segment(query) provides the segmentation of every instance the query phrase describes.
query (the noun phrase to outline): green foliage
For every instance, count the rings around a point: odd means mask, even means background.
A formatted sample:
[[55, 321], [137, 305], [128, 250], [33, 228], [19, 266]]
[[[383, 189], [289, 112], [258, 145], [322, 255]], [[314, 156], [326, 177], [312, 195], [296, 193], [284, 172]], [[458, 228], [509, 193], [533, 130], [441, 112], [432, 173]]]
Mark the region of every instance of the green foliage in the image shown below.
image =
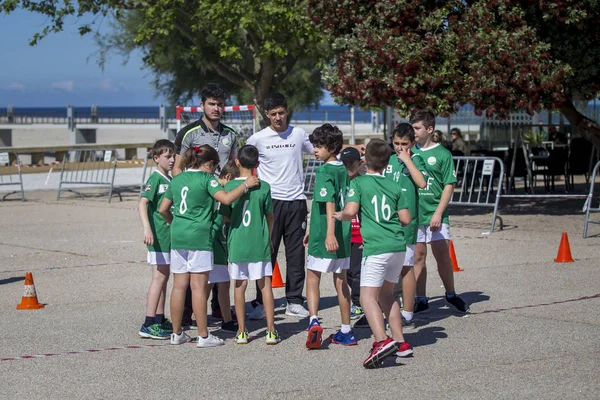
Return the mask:
[[523, 137], [523, 141], [524, 143], [529, 145], [532, 147], [541, 147], [544, 140], [544, 135], [540, 133], [537, 133], [530, 131], [526, 133], [525, 133]]
[[[26, 0], [0, 0], [0, 12], [9, 13], [19, 8], [49, 16], [48, 25], [34, 35], [30, 43], [34, 45], [49, 33], [62, 31], [66, 17], [76, 17], [79, 21], [85, 18], [111, 16], [113, 20], [111, 33], [97, 38], [100, 49], [96, 55], [101, 66], [112, 52], [126, 57], [134, 50], [141, 51], [144, 64], [154, 75], [157, 92], [167, 96], [174, 103], [183, 103], [198, 95], [202, 87], [208, 82], [219, 82], [242, 103], [255, 102], [260, 106], [268, 92], [279, 91], [287, 95], [291, 106], [298, 107], [317, 104], [322, 96], [320, 66], [326, 60], [328, 47], [308, 16], [306, 1], [280, 0], [255, 1], [251, 0], [224, 0], [217, 2], [190, 0], [159, 0], [150, 2], [130, 0], [79, 0], [75, 3], [65, 0], [43, 0], [36, 3]], [[92, 32], [93, 21], [78, 24], [80, 35]]]

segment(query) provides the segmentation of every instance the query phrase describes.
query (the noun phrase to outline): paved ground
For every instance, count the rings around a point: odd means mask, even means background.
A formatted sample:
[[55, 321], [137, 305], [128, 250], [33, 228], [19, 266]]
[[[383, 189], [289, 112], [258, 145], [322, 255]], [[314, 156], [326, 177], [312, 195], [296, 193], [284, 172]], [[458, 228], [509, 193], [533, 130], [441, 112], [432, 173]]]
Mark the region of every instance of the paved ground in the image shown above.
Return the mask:
[[[545, 202], [534, 205], [506, 204], [501, 211], [507, 229], [484, 237], [491, 216], [453, 208], [452, 231], [459, 263], [465, 271], [455, 275], [458, 289], [471, 304], [471, 316], [461, 317], [441, 308], [443, 293], [434, 263], [430, 266], [428, 287], [434, 309], [420, 320], [419, 329], [406, 335], [415, 348], [415, 358], [387, 363], [383, 369], [365, 370], [361, 364], [371, 345], [368, 331], [356, 332], [362, 340], [357, 347], [324, 346], [324, 350], [308, 352], [304, 347], [306, 322], [284, 316], [282, 307], [277, 309], [277, 325], [285, 340], [277, 346], [265, 346], [263, 322], [250, 323], [251, 333], [258, 338], [246, 346], [238, 346], [230, 339], [223, 348], [199, 349], [192, 345], [174, 346], [138, 338], [137, 331], [144, 318], [145, 295], [150, 278], [136, 210], [137, 195], [107, 204], [105, 196], [55, 201], [56, 192], [27, 192], [28, 202], [10, 201], [0, 204], [0, 310], [4, 335], [0, 343], [0, 398], [230, 398], [263, 399], [267, 398], [396, 399], [460, 398], [465, 399], [580, 399], [597, 398], [600, 387], [596, 374], [600, 363], [600, 297], [588, 298], [600, 294], [599, 253], [600, 236], [582, 240], [582, 202]], [[23, 293], [24, 272], [32, 270], [40, 300], [47, 306], [39, 311], [15, 311]], [[340, 323], [331, 283], [327, 281], [321, 285], [324, 297], [322, 317], [328, 335]], [[569, 233], [575, 264], [559, 264], [553, 262], [563, 230]], [[59, 355], [29, 359], [3, 360], [7, 358], [47, 354]], [[283, 304], [284, 290], [276, 289], [277, 306]], [[285, 260], [280, 256], [280, 264], [285, 272]], [[217, 334], [226, 337], [213, 322]], [[590, 233], [600, 233], [597, 226]]]

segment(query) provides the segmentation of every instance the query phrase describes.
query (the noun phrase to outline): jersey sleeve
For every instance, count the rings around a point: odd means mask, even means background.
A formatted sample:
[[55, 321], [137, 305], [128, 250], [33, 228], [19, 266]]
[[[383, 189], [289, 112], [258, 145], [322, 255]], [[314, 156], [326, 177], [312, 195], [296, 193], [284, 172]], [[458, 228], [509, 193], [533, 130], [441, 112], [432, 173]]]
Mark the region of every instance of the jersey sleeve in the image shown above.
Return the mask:
[[171, 185], [169, 185], [164, 195], [164, 198], [166, 198], [170, 200], [171, 201], [173, 201], [173, 196], [172, 192]]
[[405, 195], [404, 195], [400, 186], [397, 186], [397, 191], [398, 199], [396, 203], [396, 211], [399, 211], [403, 209], [407, 209], [408, 207], [408, 203]]
[[447, 155], [444, 159], [444, 163], [442, 171], [443, 187], [449, 184], [453, 184], [457, 182], [456, 174], [455, 172], [453, 159], [451, 153], [447, 152]]
[[142, 197], [146, 198], [151, 202], [154, 200], [158, 191], [159, 186], [158, 182], [154, 177], [155, 173], [148, 178], [148, 179], [146, 183], [145, 189], [142, 195]]
[[354, 202], [360, 204], [361, 193], [360, 189], [360, 185], [358, 184], [357, 179], [353, 179], [350, 183], [350, 186], [347, 197], [347, 203], [352, 202]]
[[332, 175], [328, 173], [321, 167], [316, 170], [316, 174], [314, 186], [313, 201], [320, 202], [336, 202], [336, 197], [334, 181]]
[[304, 153], [309, 154], [314, 154], [314, 147], [312, 143], [310, 142], [309, 138], [309, 134], [305, 131], [303, 131], [302, 150]]
[[[230, 217], [231, 215], [232, 209], [232, 205], [228, 205], [220, 204], [219, 213], [224, 216]], [[230, 181], [225, 186], [224, 190], [229, 191], [233, 189]]]
[[211, 176], [207, 181], [207, 189], [209, 193], [212, 197], [218, 192], [225, 189], [223, 189], [223, 188], [218, 181], [214, 176]]
[[247, 146], [248, 145], [252, 145], [256, 147], [256, 134], [252, 134], [246, 141]]
[[265, 184], [267, 188], [266, 193], [267, 191], [264, 201], [264, 212], [265, 214], [272, 213], [273, 211], [273, 206], [271, 194], [270, 185], [269, 185], [265, 183], [267, 182], [261, 182], [261, 184]]

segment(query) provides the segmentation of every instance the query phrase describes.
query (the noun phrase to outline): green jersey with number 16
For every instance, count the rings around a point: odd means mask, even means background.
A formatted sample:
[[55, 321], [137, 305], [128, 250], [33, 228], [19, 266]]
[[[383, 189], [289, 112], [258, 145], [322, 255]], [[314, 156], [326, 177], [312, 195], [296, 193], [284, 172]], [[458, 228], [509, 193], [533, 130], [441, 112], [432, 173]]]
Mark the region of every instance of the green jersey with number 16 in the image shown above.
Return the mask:
[[[432, 217], [436, 210], [440, 202], [443, 191], [446, 185], [453, 184], [457, 182], [452, 155], [447, 149], [437, 143], [436, 145], [424, 149], [416, 146], [412, 149], [415, 153], [420, 155], [424, 162], [425, 166], [425, 171], [423, 174], [427, 185], [425, 189], [419, 189], [419, 212], [418, 221], [419, 225], [429, 225]], [[446, 206], [442, 216], [442, 223], [449, 224], [448, 210]]]
[[406, 251], [403, 229], [398, 216], [398, 211], [408, 207], [399, 185], [379, 174], [367, 174], [356, 178], [351, 181], [347, 201], [358, 203], [360, 207], [360, 229], [363, 239], [364, 248], [363, 257], [387, 253], [402, 252]]
[[[228, 249], [229, 261], [237, 263], [271, 261], [270, 239], [266, 217], [266, 214], [273, 212], [270, 185], [261, 180], [259, 185], [252, 188], [229, 206], [221, 206], [220, 211], [222, 215], [229, 216], [231, 220], [228, 241]], [[243, 184], [246, 178], [236, 178], [226, 184], [225, 188], [229, 192]]]
[[187, 170], [174, 177], [164, 197], [173, 201], [173, 221], [171, 227], [171, 249], [213, 251], [213, 234], [212, 230], [215, 207], [214, 195], [223, 188], [213, 175], [199, 170]]

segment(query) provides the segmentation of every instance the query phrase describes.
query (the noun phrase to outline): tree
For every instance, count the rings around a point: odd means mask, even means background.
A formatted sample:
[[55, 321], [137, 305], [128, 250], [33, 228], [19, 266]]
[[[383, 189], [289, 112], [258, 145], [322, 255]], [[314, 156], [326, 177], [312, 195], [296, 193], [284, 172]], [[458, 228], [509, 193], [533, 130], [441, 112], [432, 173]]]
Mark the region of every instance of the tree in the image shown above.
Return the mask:
[[443, 114], [452, 112], [458, 104], [472, 104], [479, 115], [506, 117], [511, 110], [524, 109], [531, 113], [545, 109], [561, 111], [573, 126], [585, 137], [600, 148], [600, 125], [586, 117], [575, 108], [574, 101], [594, 99], [600, 92], [600, 1], [596, 0], [479, 0], [378, 0], [362, 1], [310, 0], [311, 15], [314, 23], [328, 35], [334, 52], [334, 61], [324, 74], [327, 85], [336, 100], [361, 106], [388, 105], [406, 111], [416, 107], [428, 106]]
[[317, 104], [322, 96], [319, 64], [327, 49], [321, 35], [317, 32], [306, 11], [306, 1], [278, 0], [255, 1], [251, 0], [224, 0], [217, 2], [190, 0], [159, 0], [150, 2], [130, 0], [80, 0], [75, 4], [53, 0], [34, 2], [23, 0], [0, 0], [0, 12], [8, 13], [19, 8], [49, 16], [49, 23], [41, 32], [35, 33], [30, 43], [34, 45], [46, 35], [63, 30], [65, 18], [78, 17], [80, 34], [92, 33], [95, 20], [81, 21], [85, 18], [107, 16], [113, 17], [112, 32], [99, 38], [99, 60], [101, 64], [112, 51], [126, 56], [136, 49], [141, 51], [144, 65], [154, 73], [156, 90], [166, 95], [174, 102], [185, 102], [197, 95], [202, 87], [209, 82], [219, 81], [242, 102], [252, 101], [262, 107], [266, 93], [278, 90], [289, 97], [291, 107]]

